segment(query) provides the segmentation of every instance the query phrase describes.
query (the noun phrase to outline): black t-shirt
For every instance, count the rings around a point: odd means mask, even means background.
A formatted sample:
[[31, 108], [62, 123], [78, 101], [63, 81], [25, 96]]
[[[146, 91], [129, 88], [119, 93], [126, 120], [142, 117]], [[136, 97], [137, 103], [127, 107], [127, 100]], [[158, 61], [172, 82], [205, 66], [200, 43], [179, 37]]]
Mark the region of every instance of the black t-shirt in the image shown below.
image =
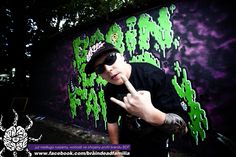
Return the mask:
[[[155, 146], [155, 150], [159, 152], [158, 148], [165, 149], [166, 141], [169, 135], [168, 133], [161, 129], [148, 123], [143, 120], [131, 115], [125, 110], [121, 107], [110, 100], [110, 97], [114, 97], [118, 99], [123, 101], [123, 97], [127, 95], [129, 92], [124, 84], [119, 86], [108, 83], [104, 90], [105, 94], [105, 98], [107, 106], [107, 119], [108, 123], [113, 123], [118, 121], [119, 116], [121, 116], [120, 125], [120, 143], [127, 143], [131, 144], [131, 150], [133, 144], [138, 150], [140, 145], [142, 151], [145, 145], [149, 149]], [[169, 75], [167, 75], [160, 69], [150, 64], [146, 63], [131, 63], [132, 69], [131, 75], [129, 80], [136, 90], [146, 90], [150, 92], [153, 105], [158, 109], [166, 113], [173, 113], [180, 114], [183, 110], [180, 104], [180, 100], [173, 87], [171, 83]], [[150, 150], [148, 151], [152, 154]]]

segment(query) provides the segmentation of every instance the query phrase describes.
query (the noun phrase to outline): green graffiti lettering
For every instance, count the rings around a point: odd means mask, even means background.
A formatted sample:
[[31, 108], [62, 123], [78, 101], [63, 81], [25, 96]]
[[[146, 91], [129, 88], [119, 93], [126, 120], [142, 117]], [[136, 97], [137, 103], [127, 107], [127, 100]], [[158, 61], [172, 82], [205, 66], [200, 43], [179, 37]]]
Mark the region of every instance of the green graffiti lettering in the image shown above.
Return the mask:
[[[179, 39], [174, 38], [174, 33], [172, 29], [172, 23], [170, 20], [170, 14], [168, 8], [164, 7], [160, 9], [158, 20], [157, 18], [158, 23], [156, 23], [150, 15], [146, 14], [142, 14], [139, 19], [138, 23], [139, 29], [139, 40], [138, 42], [140, 50], [143, 52], [149, 49], [150, 49], [150, 42], [149, 44], [150, 39], [150, 35], [152, 35], [156, 41], [156, 43], [154, 43], [154, 47], [156, 51], [160, 53], [162, 52], [163, 57], [165, 58], [166, 56], [166, 49], [169, 48], [174, 44], [176, 45], [175, 48], [177, 48], [178, 41]], [[174, 7], [170, 8], [173, 9], [173, 8]]]
[[[76, 118], [74, 117], [78, 115], [77, 114], [76, 110], [77, 106], [80, 106], [81, 104], [81, 103], [80, 99], [77, 99], [76, 97], [76, 93], [71, 91], [70, 89], [72, 85], [73, 86], [73, 84], [69, 84], [71, 85], [68, 85], [68, 90], [70, 105], [70, 109], [72, 118]], [[78, 87], [73, 87], [75, 88], [76, 88]]]
[[94, 89], [92, 88], [91, 88], [88, 95], [88, 101], [87, 99], [86, 104], [87, 110], [86, 108], [87, 119], [89, 119], [90, 112], [93, 111], [93, 114], [95, 122], [95, 126], [97, 126], [97, 122], [99, 119], [99, 113], [101, 110], [100, 105], [99, 107], [97, 95]]
[[107, 128], [107, 124], [106, 121], [107, 123], [106, 116], [106, 107], [107, 109], [105, 100], [104, 96], [104, 92], [105, 91], [101, 90], [98, 92], [99, 101], [101, 105], [101, 111], [105, 126], [105, 130]]
[[86, 100], [88, 93], [86, 88], [80, 88], [76, 87], [75, 90], [76, 95], [80, 96], [81, 101], [82, 100]]
[[[139, 42], [138, 40], [139, 47], [142, 52], [144, 52], [150, 48], [150, 42], [149, 44], [150, 38], [150, 34], [151, 30], [156, 28], [158, 27], [152, 19], [152, 17], [150, 15], [146, 14], [142, 14], [139, 19], [138, 23], [139, 31]], [[158, 30], [157, 28], [156, 30]]]
[[[158, 43], [159, 43], [161, 48], [163, 52], [163, 56], [165, 57], [166, 56], [165, 52], [166, 48], [170, 48], [172, 44], [173, 40], [173, 36], [174, 34], [172, 28], [172, 22], [170, 20], [170, 14], [168, 10], [169, 9], [165, 7], [161, 9], [160, 9], [158, 21], [159, 23], [161, 35], [162, 38], [156, 38], [159, 39]], [[155, 34], [156, 31], [152, 32]]]
[[[180, 44], [179, 40], [180, 42], [180, 37], [178, 37], [174, 39], [173, 44], [176, 50], [179, 46]], [[177, 40], [177, 38], [178, 38], [178, 39]]]
[[[82, 73], [83, 75], [84, 65], [86, 61], [86, 57], [87, 51], [85, 50], [88, 46], [88, 38], [84, 39], [85, 40], [80, 40], [80, 38], [76, 38], [73, 42], [74, 58], [73, 63], [73, 67], [78, 70], [78, 84], [84, 83], [82, 78], [81, 75]], [[87, 97], [87, 89], [82, 89], [81, 86], [77, 87], [74, 87], [73, 83], [71, 81], [70, 84], [68, 86], [68, 92], [70, 104], [70, 109], [72, 118], [75, 118], [76, 114], [77, 116], [76, 110], [77, 106], [80, 106], [81, 104], [81, 100], [85, 100]], [[73, 87], [73, 91], [69, 90]], [[81, 93], [83, 94], [80, 94]]]
[[123, 33], [120, 26], [119, 25], [115, 23], [115, 24], [112, 25], [109, 29], [106, 35], [106, 40], [108, 43], [112, 43], [120, 52], [122, 54], [124, 53], [125, 49], [123, 41]]
[[90, 45], [89, 46], [93, 45], [97, 42], [99, 41], [103, 41], [104, 40], [104, 36], [101, 32], [100, 29], [97, 29], [95, 33], [90, 37], [90, 44], [89, 42]]
[[132, 53], [133, 55], [136, 48], [137, 42], [136, 38], [137, 36], [137, 30], [134, 28], [136, 24], [137, 19], [135, 19], [137, 18], [133, 16], [131, 17], [126, 20], [126, 24], [128, 28], [128, 30], [125, 34], [126, 40], [127, 50], [129, 51], [130, 55], [131, 57], [132, 55]]
[[176, 9], [176, 6], [172, 4], [171, 5], [169, 8], [169, 12], [170, 10], [171, 14], [173, 14], [175, 9]]
[[[176, 73], [172, 80], [172, 84], [174, 85], [175, 89], [180, 97], [187, 104], [189, 108], [189, 112], [188, 113], [190, 118], [190, 122], [188, 122], [188, 126], [189, 126], [191, 133], [191, 134], [195, 140], [197, 146], [198, 144], [198, 142], [199, 134], [202, 141], [206, 138], [206, 134], [205, 130], [208, 130], [208, 122], [205, 111], [202, 109], [200, 103], [196, 101], [196, 93], [194, 89], [192, 88], [190, 80], [188, 80], [187, 73], [185, 68], [181, 68], [178, 61], [176, 61], [174, 65], [175, 65], [175, 68], [174, 69]], [[181, 82], [179, 85], [178, 81], [180, 78]], [[182, 80], [181, 77], [181, 73], [182, 75]]]
[[147, 62], [155, 66], [160, 68], [160, 62], [157, 57], [156, 59], [155, 56], [152, 55], [154, 54], [147, 52], [144, 53], [140, 54], [142, 55], [133, 56], [131, 60], [130, 59], [130, 63], [133, 62]]
[[[102, 114], [104, 122], [106, 122], [106, 104], [104, 98], [104, 92], [102, 88], [107, 82], [100, 77], [99, 77], [94, 73], [90, 74], [89, 76], [84, 72], [87, 60], [86, 59], [87, 52], [89, 46], [99, 41], [104, 40], [104, 36], [98, 28], [95, 33], [91, 36], [91, 38], [90, 43], [88, 37], [82, 40], [80, 38], [76, 38], [73, 42], [73, 43], [74, 56], [73, 67], [77, 69], [78, 73], [78, 87], [75, 87], [75, 91], [73, 93], [69, 90], [73, 85], [71, 82], [68, 86], [68, 91], [70, 102], [70, 108], [72, 117], [73, 119], [76, 115], [76, 107], [82, 104], [83, 102], [86, 106], [86, 111], [87, 117], [88, 119], [91, 114], [92, 111], [94, 118], [96, 126], [99, 119], [99, 113], [102, 112]], [[99, 84], [98, 91], [99, 91], [97, 96], [94, 87]], [[98, 99], [102, 109], [101, 111], [99, 104], [98, 103]]]
[[101, 112], [103, 120], [105, 125], [105, 130], [107, 125], [106, 122], [107, 122], [106, 115], [106, 104], [104, 96], [104, 92], [103, 88], [107, 83], [107, 81], [103, 79], [99, 76], [95, 79], [97, 80], [95, 81], [98, 87], [98, 95], [101, 108]]

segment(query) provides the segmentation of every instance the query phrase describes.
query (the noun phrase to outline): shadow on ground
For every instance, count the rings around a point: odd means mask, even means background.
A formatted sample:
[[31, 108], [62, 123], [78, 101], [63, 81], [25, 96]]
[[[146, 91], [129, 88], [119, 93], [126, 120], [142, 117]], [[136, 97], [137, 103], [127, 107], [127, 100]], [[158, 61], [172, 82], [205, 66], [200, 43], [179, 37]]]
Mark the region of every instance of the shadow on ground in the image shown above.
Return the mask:
[[31, 116], [34, 122], [33, 126], [30, 130], [29, 134], [37, 137], [41, 135], [42, 133], [42, 138], [39, 143], [50, 144], [75, 144], [94, 143], [100, 144], [105, 143], [109, 143], [108, 135], [106, 134], [101, 133], [87, 130], [79, 127], [68, 124], [45, 118], [41, 119], [34, 116]]

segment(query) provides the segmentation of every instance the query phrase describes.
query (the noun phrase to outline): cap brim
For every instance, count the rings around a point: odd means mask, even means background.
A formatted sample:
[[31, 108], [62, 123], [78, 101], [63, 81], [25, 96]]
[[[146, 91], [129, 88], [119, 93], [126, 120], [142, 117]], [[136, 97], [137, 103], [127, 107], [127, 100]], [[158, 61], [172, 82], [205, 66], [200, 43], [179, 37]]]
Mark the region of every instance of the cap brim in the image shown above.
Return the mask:
[[85, 68], [85, 72], [86, 74], [90, 74], [94, 72], [95, 69], [94, 68], [95, 61], [101, 56], [105, 54], [111, 52], [115, 52], [113, 51], [118, 52], [120, 52], [115, 48], [114, 47], [104, 50], [98, 52], [91, 57], [90, 61], [86, 64]]

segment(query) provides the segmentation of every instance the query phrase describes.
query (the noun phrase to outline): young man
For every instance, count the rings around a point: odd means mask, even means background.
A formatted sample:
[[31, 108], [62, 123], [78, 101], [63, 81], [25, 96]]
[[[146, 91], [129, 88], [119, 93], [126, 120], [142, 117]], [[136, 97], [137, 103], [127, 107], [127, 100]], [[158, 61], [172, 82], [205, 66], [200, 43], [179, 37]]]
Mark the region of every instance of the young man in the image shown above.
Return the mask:
[[[108, 132], [111, 143], [116, 144], [122, 143], [131, 144], [131, 156], [136, 157], [167, 157], [168, 151], [166, 148], [166, 141], [171, 134], [183, 134], [187, 132], [186, 123], [178, 114], [183, 112], [179, 99], [168, 78], [162, 70], [148, 63], [127, 63], [124, 58], [113, 45], [105, 42], [100, 42], [89, 48], [89, 52], [87, 58], [88, 63], [85, 68], [85, 72], [88, 74], [95, 72], [108, 82], [104, 90], [107, 109]], [[121, 116], [120, 124], [118, 125], [119, 116]]]

